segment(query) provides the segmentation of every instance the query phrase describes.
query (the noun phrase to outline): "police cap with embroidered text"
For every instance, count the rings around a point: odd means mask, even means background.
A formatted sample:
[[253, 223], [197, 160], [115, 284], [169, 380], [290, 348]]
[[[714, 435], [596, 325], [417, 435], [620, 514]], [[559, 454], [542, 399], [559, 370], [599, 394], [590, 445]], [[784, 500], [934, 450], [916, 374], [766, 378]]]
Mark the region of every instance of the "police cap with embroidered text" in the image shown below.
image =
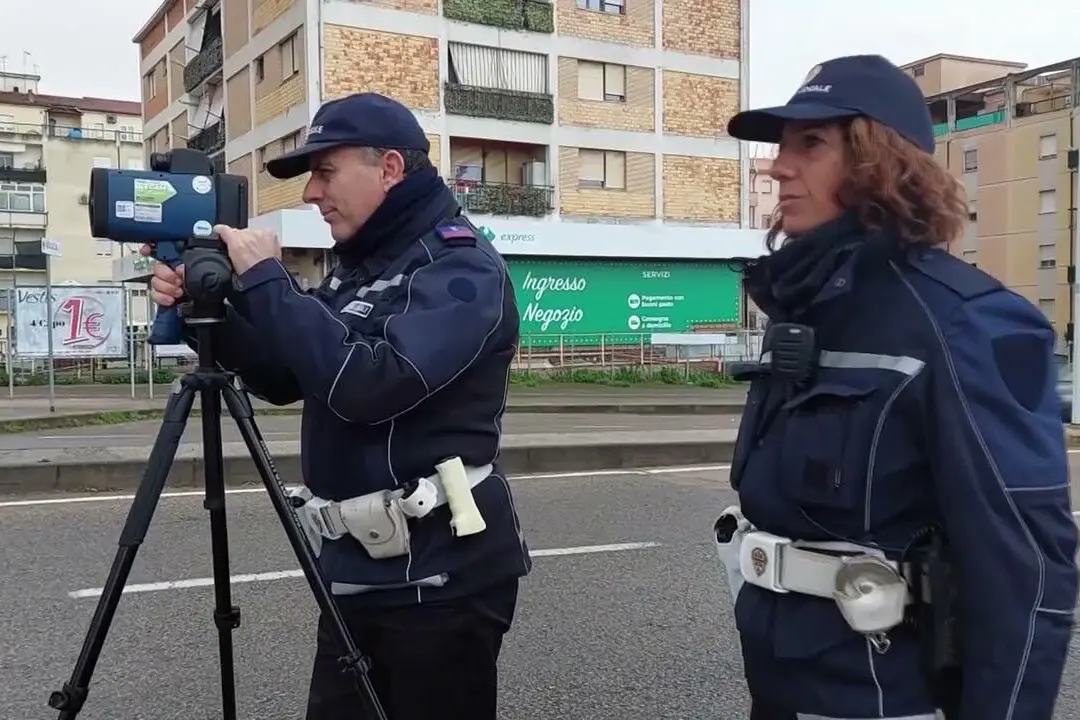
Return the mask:
[[879, 55], [856, 55], [831, 59], [813, 68], [791, 99], [783, 106], [741, 112], [732, 117], [728, 125], [728, 135], [740, 140], [773, 143], [779, 143], [785, 123], [789, 121], [828, 121], [860, 116], [870, 118], [893, 130], [926, 152], [933, 153], [935, 148], [932, 121], [922, 93], [915, 81], [887, 59]]
[[316, 153], [342, 146], [353, 146], [429, 152], [430, 145], [424, 132], [412, 112], [399, 102], [378, 93], [367, 92], [354, 94], [324, 103], [314, 116], [307, 134], [305, 144], [266, 163], [267, 172], [277, 179], [293, 178], [309, 171], [311, 158]]

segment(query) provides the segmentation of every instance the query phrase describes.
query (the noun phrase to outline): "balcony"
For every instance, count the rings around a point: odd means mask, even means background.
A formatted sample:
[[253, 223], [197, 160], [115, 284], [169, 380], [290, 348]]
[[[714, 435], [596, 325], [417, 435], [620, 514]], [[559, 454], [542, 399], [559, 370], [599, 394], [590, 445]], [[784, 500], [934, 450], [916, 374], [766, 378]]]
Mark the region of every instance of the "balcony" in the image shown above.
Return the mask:
[[25, 168], [8, 167], [0, 166], [0, 182], [34, 183], [45, 184], [47, 180], [47, 172], [43, 167]]
[[183, 84], [185, 92], [191, 93], [205, 81], [216, 73], [220, 73], [223, 68], [223, 46], [220, 37], [212, 40], [197, 54], [188, 62], [183, 71]]
[[552, 212], [554, 208], [554, 188], [550, 186], [524, 185], [517, 185], [506, 183], [489, 183], [451, 184], [455, 198], [466, 213], [484, 215], [519, 216], [542, 217]]
[[550, 33], [554, 33], [553, 4], [547, 0], [443, 0], [443, 14], [447, 19], [470, 23], [487, 25], [512, 30]]
[[473, 117], [536, 123], [551, 125], [554, 121], [554, 103], [552, 95], [466, 85], [448, 82], [445, 86], [445, 108], [447, 113]]
[[223, 148], [225, 144], [225, 126], [224, 117], [222, 119], [203, 129], [187, 140], [186, 147], [189, 149], [197, 150], [211, 156]]

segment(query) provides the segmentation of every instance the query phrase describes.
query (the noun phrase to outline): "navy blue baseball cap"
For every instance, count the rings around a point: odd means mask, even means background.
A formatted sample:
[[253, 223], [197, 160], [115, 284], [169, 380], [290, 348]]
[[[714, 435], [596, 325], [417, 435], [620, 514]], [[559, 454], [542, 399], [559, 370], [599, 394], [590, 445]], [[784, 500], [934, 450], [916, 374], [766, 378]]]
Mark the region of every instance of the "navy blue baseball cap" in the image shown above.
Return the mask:
[[728, 135], [740, 140], [773, 143], [779, 143], [786, 121], [828, 121], [859, 116], [870, 118], [893, 130], [926, 152], [934, 153], [935, 145], [932, 121], [923, 95], [915, 81], [887, 59], [879, 55], [856, 55], [832, 59], [814, 67], [785, 106], [744, 111], [733, 116], [728, 123]]
[[377, 93], [366, 92], [354, 94], [327, 102], [317, 111], [307, 132], [305, 144], [266, 163], [267, 173], [278, 179], [293, 178], [309, 171], [311, 155], [340, 146], [356, 146], [429, 152], [430, 144], [421, 126], [411, 111], [398, 101]]

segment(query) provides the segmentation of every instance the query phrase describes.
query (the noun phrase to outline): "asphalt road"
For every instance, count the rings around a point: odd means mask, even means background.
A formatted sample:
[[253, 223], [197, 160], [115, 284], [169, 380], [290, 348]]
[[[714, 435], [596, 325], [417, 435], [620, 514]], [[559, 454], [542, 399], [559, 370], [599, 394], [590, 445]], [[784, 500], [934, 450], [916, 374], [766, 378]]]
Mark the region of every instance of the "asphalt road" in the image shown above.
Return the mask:
[[[731, 500], [725, 469], [681, 469], [646, 472], [514, 478], [512, 482], [522, 519], [536, 557], [534, 573], [524, 584], [519, 614], [502, 656], [502, 720], [585, 718], [592, 720], [733, 720], [746, 717], [746, 698], [728, 599], [717, 572], [707, 533], [717, 511]], [[138, 556], [94, 677], [82, 720], [187, 720], [220, 717], [216, 633], [211, 623], [212, 589], [204, 585], [146, 588], [139, 584], [208, 578], [211, 571], [206, 516], [197, 494], [164, 497]], [[69, 678], [96, 603], [92, 590], [102, 587], [129, 504], [126, 498], [68, 496], [0, 502], [0, 575], [6, 579], [0, 586], [0, 717], [21, 720], [57, 717], [44, 705], [49, 693]], [[316, 607], [303, 580], [285, 578], [234, 583], [233, 596], [245, 616], [236, 635], [237, 683], [241, 720], [300, 718], [312, 651]], [[296, 565], [267, 499], [261, 492], [239, 491], [228, 496], [232, 569], [236, 575], [295, 571]], [[1055, 720], [1080, 720], [1080, 646], [1074, 642]], [[90, 598], [72, 599], [79, 590], [91, 590]]]
[[[519, 614], [503, 655], [501, 717], [507, 720], [553, 720], [557, 718], [698, 720], [744, 718], [746, 703], [727, 593], [717, 574], [707, 534], [716, 513], [730, 499], [723, 470], [513, 479], [516, 500], [536, 559], [533, 574], [524, 584]], [[103, 586], [128, 506], [127, 500], [58, 498], [53, 504], [0, 505], [0, 662], [0, 717], [16, 720], [57, 717], [45, 704], [49, 693], [69, 679], [97, 599], [73, 599], [68, 593]], [[211, 622], [212, 588], [203, 586], [128, 593], [121, 599], [81, 720], [187, 720], [220, 717], [216, 630]], [[245, 618], [235, 637], [240, 719], [249, 720], [301, 718], [310, 665], [316, 606], [301, 578], [234, 584], [234, 597]], [[128, 585], [208, 577], [211, 573], [207, 519], [197, 495], [162, 499]], [[232, 571], [238, 574], [295, 570], [296, 564], [267, 498], [257, 491], [229, 494]], [[624, 549], [596, 546], [637, 543]]]
[[[505, 416], [503, 430], [508, 434], [638, 431], [655, 431], [719, 428], [735, 430], [738, 426], [738, 415], [637, 415], [622, 413], [580, 414], [524, 413], [515, 415], [511, 412]], [[32, 433], [0, 435], [0, 451], [51, 448], [69, 448], [102, 446], [117, 447], [150, 447], [160, 427], [160, 420], [134, 423], [38, 431]], [[263, 416], [255, 419], [266, 441], [299, 440], [300, 422], [299, 416]], [[201, 420], [193, 417], [189, 422], [182, 443], [201, 443]], [[223, 441], [228, 442], [242, 442], [233, 420], [227, 416], [222, 419]]]

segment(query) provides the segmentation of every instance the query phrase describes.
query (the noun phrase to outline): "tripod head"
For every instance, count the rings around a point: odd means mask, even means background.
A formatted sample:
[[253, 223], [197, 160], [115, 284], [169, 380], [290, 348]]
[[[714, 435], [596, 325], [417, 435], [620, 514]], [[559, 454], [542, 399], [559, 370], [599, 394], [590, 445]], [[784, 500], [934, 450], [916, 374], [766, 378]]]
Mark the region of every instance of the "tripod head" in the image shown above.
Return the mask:
[[179, 308], [180, 320], [189, 326], [211, 325], [223, 322], [225, 317], [225, 301], [232, 286], [233, 269], [228, 258], [226, 247], [219, 237], [214, 235], [204, 238], [190, 238], [183, 242], [181, 261], [185, 269], [184, 281], [185, 301]]

